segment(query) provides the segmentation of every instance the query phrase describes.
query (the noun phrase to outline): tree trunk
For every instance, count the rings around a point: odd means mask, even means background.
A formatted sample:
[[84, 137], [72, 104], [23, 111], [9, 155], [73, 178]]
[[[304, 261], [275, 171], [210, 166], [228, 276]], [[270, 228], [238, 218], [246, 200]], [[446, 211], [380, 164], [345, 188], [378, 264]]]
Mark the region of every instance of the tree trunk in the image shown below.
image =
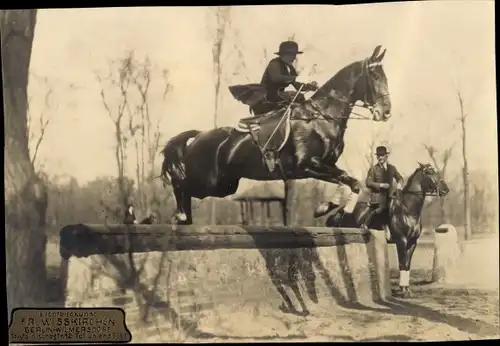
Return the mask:
[[470, 198], [470, 186], [468, 166], [467, 155], [467, 142], [466, 119], [467, 115], [465, 113], [462, 97], [460, 93], [458, 94], [461, 114], [460, 118], [462, 134], [462, 145], [463, 167], [462, 175], [463, 177], [463, 183], [464, 205], [464, 217], [465, 239], [468, 240], [472, 238], [471, 221]]
[[45, 257], [45, 215], [47, 207], [47, 187], [37, 177], [29, 156], [27, 130], [27, 93], [28, 75], [36, 17], [36, 10], [10, 10], [0, 12], [2, 43], [2, 59], [4, 82], [5, 113], [4, 117], [5, 137], [4, 155], [6, 218], [5, 236], [6, 240], [6, 269], [7, 297], [9, 321], [11, 309], [24, 306], [36, 306], [45, 303], [45, 284], [46, 280]]

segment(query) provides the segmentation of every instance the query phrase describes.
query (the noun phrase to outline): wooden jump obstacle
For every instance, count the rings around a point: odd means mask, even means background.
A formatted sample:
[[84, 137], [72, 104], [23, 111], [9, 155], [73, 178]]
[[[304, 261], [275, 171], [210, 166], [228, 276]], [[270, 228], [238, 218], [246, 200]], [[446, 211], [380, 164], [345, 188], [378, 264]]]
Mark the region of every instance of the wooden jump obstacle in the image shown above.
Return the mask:
[[[147, 225], [110, 225], [76, 224], [64, 227], [60, 232], [60, 248], [66, 297], [65, 307], [119, 306], [125, 309], [129, 328], [136, 342], [171, 341], [156, 330], [145, 333], [144, 324], [139, 323], [146, 310], [153, 321], [165, 328], [173, 324], [190, 326], [184, 332], [188, 334], [199, 326], [217, 331], [219, 326], [235, 318], [254, 319], [260, 316], [277, 316], [294, 311], [305, 313], [317, 309], [326, 313], [336, 306], [349, 307], [354, 303], [375, 307], [391, 296], [390, 281], [385, 235], [381, 232], [367, 230], [312, 227], [201, 225], [180, 226], [167, 224]], [[263, 326], [252, 334], [253, 338], [271, 333], [286, 335], [287, 331], [268, 330]], [[126, 276], [131, 274], [129, 261], [133, 261], [139, 278], [132, 287]], [[168, 316], [176, 316], [173, 323]]]

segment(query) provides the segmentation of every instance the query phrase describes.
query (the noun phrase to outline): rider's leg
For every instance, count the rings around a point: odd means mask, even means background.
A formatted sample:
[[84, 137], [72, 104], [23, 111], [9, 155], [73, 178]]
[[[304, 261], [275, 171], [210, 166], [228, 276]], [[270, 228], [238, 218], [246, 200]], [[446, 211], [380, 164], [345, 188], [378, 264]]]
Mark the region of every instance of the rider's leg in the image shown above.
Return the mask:
[[370, 208], [364, 222], [362, 223], [361, 227], [364, 228], [368, 228], [368, 226], [373, 217], [377, 214], [380, 214], [383, 210], [383, 203], [379, 203], [377, 204], [370, 204], [369, 208]]

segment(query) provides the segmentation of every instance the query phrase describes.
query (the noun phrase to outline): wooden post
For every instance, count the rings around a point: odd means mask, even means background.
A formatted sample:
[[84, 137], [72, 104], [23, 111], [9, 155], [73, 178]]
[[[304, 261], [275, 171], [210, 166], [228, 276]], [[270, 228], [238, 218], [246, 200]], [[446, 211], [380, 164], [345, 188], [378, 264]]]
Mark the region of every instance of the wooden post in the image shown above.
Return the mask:
[[249, 206], [249, 224], [254, 224], [255, 222], [254, 214], [253, 201], [251, 200], [247, 201], [247, 202]]
[[261, 208], [260, 215], [260, 221], [261, 225], [267, 225], [267, 222], [265, 210], [265, 201], [261, 200], [260, 203]]
[[250, 207], [250, 202], [247, 200], [245, 200], [245, 207], [246, 221], [246, 225], [251, 224], [251, 220]]
[[271, 213], [271, 203], [272, 203], [271, 201], [267, 201], [266, 206], [266, 217], [268, 221], [268, 224], [272, 224]]
[[244, 201], [241, 201], [239, 202], [240, 206], [240, 212], [241, 220], [241, 224], [244, 225], [246, 224], [245, 215], [245, 205]]

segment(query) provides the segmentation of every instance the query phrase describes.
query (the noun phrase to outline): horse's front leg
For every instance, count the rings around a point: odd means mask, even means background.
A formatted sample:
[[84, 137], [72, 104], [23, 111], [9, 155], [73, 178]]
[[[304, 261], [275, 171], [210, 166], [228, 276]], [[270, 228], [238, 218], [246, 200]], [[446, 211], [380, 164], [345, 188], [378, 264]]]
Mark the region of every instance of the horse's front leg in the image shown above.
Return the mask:
[[415, 249], [417, 244], [416, 239], [409, 241], [406, 237], [402, 237], [395, 240], [396, 247], [397, 251], [400, 273], [399, 283], [401, 296], [404, 298], [407, 298], [411, 296], [410, 283], [410, 270], [411, 260]]
[[331, 176], [335, 177], [335, 180], [350, 187], [351, 190], [356, 194], [360, 192], [361, 186], [360, 182], [356, 179], [352, 177], [346, 172], [335, 165], [328, 165], [322, 162], [321, 158], [315, 157], [310, 160], [313, 166], [321, 171], [328, 172]]
[[333, 164], [332, 169], [338, 180], [339, 180], [344, 184], [350, 187], [353, 192], [357, 194], [360, 192], [361, 188], [361, 183], [355, 178], [351, 176], [345, 171], [339, 168], [335, 165], [334, 166]]
[[408, 242], [405, 257], [405, 262], [400, 275], [404, 273], [404, 276], [400, 277], [400, 286], [402, 295], [405, 299], [411, 297], [412, 293], [410, 289], [410, 272], [412, 257], [417, 246], [417, 239]]

